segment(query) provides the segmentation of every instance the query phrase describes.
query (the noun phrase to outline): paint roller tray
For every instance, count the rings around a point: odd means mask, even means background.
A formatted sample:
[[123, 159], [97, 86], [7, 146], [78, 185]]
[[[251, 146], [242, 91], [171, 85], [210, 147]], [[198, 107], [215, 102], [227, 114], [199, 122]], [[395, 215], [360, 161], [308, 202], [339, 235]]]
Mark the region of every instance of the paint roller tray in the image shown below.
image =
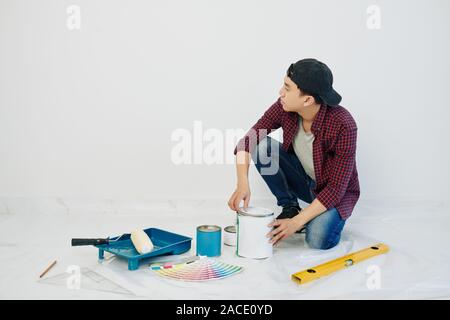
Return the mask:
[[[163, 255], [180, 254], [190, 250], [192, 238], [155, 228], [151, 228], [143, 230], [151, 240], [155, 248], [150, 252], [146, 254], [139, 254], [136, 250], [131, 240], [131, 234], [123, 234], [118, 241], [96, 246], [99, 250], [99, 259], [103, 260], [105, 251], [113, 254], [119, 257], [127, 259], [128, 263], [128, 270], [135, 270], [139, 268], [139, 264], [144, 260], [150, 258]], [[109, 239], [114, 240], [119, 238], [119, 236]]]

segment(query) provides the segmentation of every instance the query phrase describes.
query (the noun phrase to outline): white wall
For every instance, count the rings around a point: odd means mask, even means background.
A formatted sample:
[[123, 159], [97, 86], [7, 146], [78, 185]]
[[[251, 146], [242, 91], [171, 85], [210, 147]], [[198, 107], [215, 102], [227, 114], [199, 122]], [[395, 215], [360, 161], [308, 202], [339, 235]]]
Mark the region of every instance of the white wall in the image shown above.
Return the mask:
[[[352, 112], [359, 126], [358, 163], [363, 198], [392, 197], [422, 197], [445, 200], [450, 193], [449, 112], [450, 2], [446, 0], [418, 1], [390, 1], [332, 0], [310, 1], [166, 0], [152, 1], [72, 0], [36, 1], [0, 0], [0, 196], [33, 196], [200, 198], [222, 198], [227, 201], [235, 185], [234, 165], [174, 165], [171, 160], [171, 134], [178, 128], [193, 130], [194, 121], [201, 120], [204, 129], [248, 129], [276, 98], [285, 71], [290, 63], [305, 57], [315, 57], [327, 63], [334, 72], [335, 87], [343, 96], [342, 104]], [[71, 30], [66, 27], [67, 7], [74, 4], [81, 8], [81, 30]], [[381, 30], [369, 30], [366, 25], [368, 7], [374, 4], [381, 8]], [[252, 191], [254, 198], [271, 195], [252, 167]]]

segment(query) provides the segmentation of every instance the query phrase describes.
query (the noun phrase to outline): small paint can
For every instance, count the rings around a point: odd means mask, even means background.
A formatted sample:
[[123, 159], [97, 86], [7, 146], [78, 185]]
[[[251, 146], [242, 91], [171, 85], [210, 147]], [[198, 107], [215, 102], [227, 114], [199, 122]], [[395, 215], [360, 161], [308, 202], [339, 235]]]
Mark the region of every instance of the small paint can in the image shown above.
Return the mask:
[[270, 210], [258, 207], [249, 207], [245, 210], [241, 207], [237, 213], [237, 245], [236, 254], [241, 257], [257, 259], [262, 259], [270, 257], [273, 255], [273, 246], [269, 241], [271, 240], [266, 235], [273, 229], [268, 226], [274, 219], [274, 213]]
[[201, 256], [216, 257], [221, 255], [221, 227], [214, 225], [202, 225], [197, 227], [196, 244], [197, 252], [197, 256]]
[[228, 226], [224, 228], [224, 244], [230, 246], [236, 246], [236, 226]]

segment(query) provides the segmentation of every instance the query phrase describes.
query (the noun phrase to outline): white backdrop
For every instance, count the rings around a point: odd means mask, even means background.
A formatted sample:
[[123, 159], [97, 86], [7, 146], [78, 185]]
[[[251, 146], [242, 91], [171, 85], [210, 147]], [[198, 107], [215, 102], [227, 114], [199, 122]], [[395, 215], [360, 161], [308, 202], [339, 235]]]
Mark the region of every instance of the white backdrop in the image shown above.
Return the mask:
[[[203, 129], [248, 129], [276, 99], [286, 69], [291, 62], [308, 57], [314, 57], [327, 63], [334, 72], [335, 88], [343, 97], [342, 103], [353, 115], [359, 127], [357, 162], [363, 199], [401, 199], [418, 198], [446, 200], [450, 192], [449, 112], [450, 2], [446, 0], [418, 1], [366, 1], [356, 0], [286, 1], [191, 0], [187, 1], [114, 1], [108, 0], [34, 1], [0, 0], [0, 197], [40, 197], [147, 198], [215, 198], [227, 201], [235, 186], [235, 169], [233, 164], [174, 165], [170, 153], [176, 143], [170, 139], [174, 131], [183, 127], [193, 133], [194, 121], [201, 121]], [[271, 195], [253, 167], [251, 174], [253, 197], [267, 197]], [[367, 27], [367, 9], [372, 4], [380, 8], [381, 28], [373, 30]], [[67, 25], [69, 5], [80, 7], [81, 29], [70, 30]], [[233, 146], [228, 146], [224, 153], [233, 153]]]

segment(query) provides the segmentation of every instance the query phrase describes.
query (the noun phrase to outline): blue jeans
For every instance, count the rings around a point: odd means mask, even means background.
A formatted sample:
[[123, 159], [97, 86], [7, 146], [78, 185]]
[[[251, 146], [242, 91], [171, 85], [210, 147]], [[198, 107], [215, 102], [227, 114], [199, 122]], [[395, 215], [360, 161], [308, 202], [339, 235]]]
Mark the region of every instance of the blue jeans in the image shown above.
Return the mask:
[[[295, 153], [288, 153], [281, 148], [281, 144], [276, 140], [268, 136], [265, 139], [261, 140], [255, 149], [252, 154], [252, 158], [258, 171], [276, 198], [278, 206], [298, 205], [298, 198], [310, 204], [315, 198], [313, 191], [315, 183], [306, 173]], [[313, 219], [305, 225], [306, 231], [306, 242], [311, 248], [320, 249], [329, 249], [335, 246], [339, 243], [341, 235], [345, 222], [341, 217], [337, 209], [331, 208]]]

